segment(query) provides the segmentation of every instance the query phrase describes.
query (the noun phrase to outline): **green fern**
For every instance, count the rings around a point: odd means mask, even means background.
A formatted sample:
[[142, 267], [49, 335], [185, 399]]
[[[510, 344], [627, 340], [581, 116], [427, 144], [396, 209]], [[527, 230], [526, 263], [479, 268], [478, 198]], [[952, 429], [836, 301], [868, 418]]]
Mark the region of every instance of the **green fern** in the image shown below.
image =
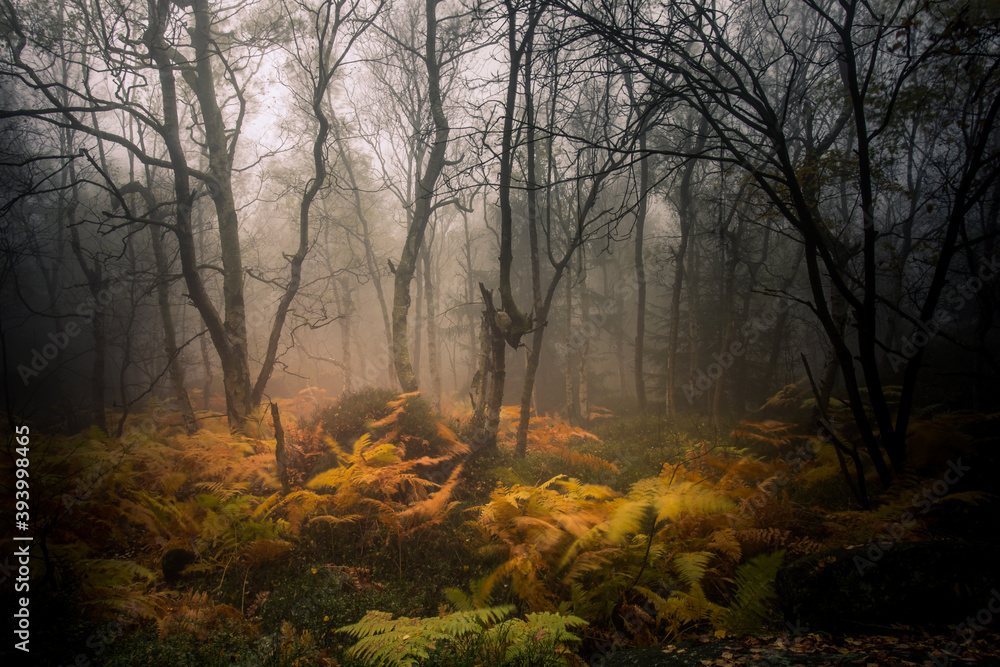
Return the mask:
[[391, 667], [405, 667], [418, 664], [420, 659], [427, 659], [438, 643], [458, 638], [477, 631], [482, 632], [486, 625], [500, 620], [514, 611], [512, 604], [495, 607], [460, 611], [442, 617], [422, 618], [400, 617], [394, 620], [389, 612], [370, 611], [357, 623], [339, 628], [358, 640], [347, 653], [352, 657]]
[[664, 600], [647, 589], [637, 586], [636, 590], [647, 597], [653, 604], [657, 612], [657, 620], [664, 622], [669, 636], [674, 637], [694, 627], [707, 623], [716, 625], [725, 612], [724, 608], [708, 600], [702, 587], [702, 581], [709, 569], [708, 564], [713, 556], [710, 552], [682, 552], [674, 555], [671, 562], [673, 572], [678, 580], [686, 585], [687, 590], [676, 589]]
[[562, 657], [570, 655], [567, 645], [578, 642], [579, 638], [569, 629], [587, 624], [583, 619], [545, 612], [528, 614], [525, 619], [504, 619], [516, 609], [511, 604], [479, 609], [467, 609], [439, 617], [423, 618], [393, 617], [386, 612], [370, 611], [358, 623], [340, 628], [359, 641], [347, 652], [351, 657], [390, 667], [406, 667], [419, 664], [436, 664], [442, 656], [458, 654], [473, 659], [478, 664], [509, 665], [530, 663], [535, 665], [539, 657], [546, 664], [563, 664]]
[[81, 559], [79, 563], [81, 578], [80, 594], [84, 607], [105, 613], [116, 613], [129, 612], [143, 618], [154, 618], [159, 615], [167, 601], [166, 593], [153, 591], [149, 586], [156, 578], [156, 573], [132, 561], [109, 559]]
[[728, 612], [723, 616], [721, 626], [729, 633], [743, 635], [760, 633], [770, 624], [773, 614], [769, 603], [775, 598], [774, 583], [775, 577], [782, 564], [785, 553], [783, 549], [769, 554], [760, 554], [737, 568], [735, 575], [736, 588]]
[[566, 616], [548, 612], [528, 613], [525, 619], [511, 619], [498, 624], [488, 629], [482, 634], [483, 644], [487, 649], [486, 662], [504, 664], [538, 664], [532, 659], [540, 656], [550, 656], [556, 658], [561, 658], [570, 654], [567, 644], [576, 644], [580, 639], [569, 628], [586, 626], [587, 621], [575, 616]]

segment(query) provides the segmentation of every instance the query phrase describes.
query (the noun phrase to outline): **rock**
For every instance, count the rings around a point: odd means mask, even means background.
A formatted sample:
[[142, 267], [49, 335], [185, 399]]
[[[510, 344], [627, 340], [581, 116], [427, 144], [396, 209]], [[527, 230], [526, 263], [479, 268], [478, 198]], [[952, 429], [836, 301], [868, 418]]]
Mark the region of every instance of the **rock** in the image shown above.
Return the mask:
[[[967, 541], [938, 541], [895, 543], [887, 541], [855, 548], [822, 551], [799, 559], [782, 568], [777, 574], [775, 586], [779, 604], [787, 620], [814, 630], [855, 630], [868, 626], [886, 627], [893, 623], [912, 624], [957, 624], [987, 607], [1000, 585], [1000, 578], [993, 550]], [[994, 605], [1000, 604], [998, 593]]]

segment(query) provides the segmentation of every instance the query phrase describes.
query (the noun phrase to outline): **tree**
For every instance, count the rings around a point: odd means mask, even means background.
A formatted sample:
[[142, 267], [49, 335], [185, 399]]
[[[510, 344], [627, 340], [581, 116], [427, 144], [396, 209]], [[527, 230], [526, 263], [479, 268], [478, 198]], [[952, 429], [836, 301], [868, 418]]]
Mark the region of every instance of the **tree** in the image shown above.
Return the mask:
[[[527, 356], [515, 450], [519, 456], [525, 455], [532, 396], [550, 310], [559, 285], [574, 256], [592, 239], [609, 236], [623, 215], [615, 199], [620, 194], [615, 177], [630, 157], [622, 142], [632, 147], [633, 137], [620, 128], [633, 126], [643, 108], [627, 107], [624, 112], [594, 100], [613, 99], [624, 84], [614, 73], [614, 63], [600, 60], [603, 76], [595, 80], [578, 80], [570, 73], [577, 54], [568, 62], [563, 62], [558, 47], [548, 51], [548, 140], [546, 154], [545, 203], [539, 207], [537, 224], [541, 231], [540, 239], [532, 241], [534, 326]], [[528, 230], [534, 227], [532, 197], [541, 179], [533, 174], [534, 141], [528, 140]], [[543, 292], [538, 264], [543, 256], [548, 261], [549, 279]], [[555, 139], [561, 135], [565, 144], [560, 150], [571, 157], [561, 165], [555, 153]], [[516, 322], [506, 337], [511, 345], [520, 342]], [[534, 109], [533, 93], [526, 94], [526, 110]], [[530, 92], [531, 80], [526, 76], [525, 90]], [[527, 121], [529, 129], [536, 121], [529, 115]]]
[[[49, 79], [47, 70], [35, 65], [36, 54], [47, 48], [23, 27], [21, 12], [8, 0], [3, 1], [4, 18], [9, 27], [9, 66], [43, 104], [11, 111], [5, 115], [29, 117], [115, 145], [148, 166], [166, 169], [172, 175], [174, 195], [174, 222], [154, 221], [133, 213], [122, 199], [127, 221], [164, 225], [177, 235], [182, 272], [191, 301], [203, 319], [221, 363], [230, 427], [237, 431], [262, 396], [272, 372], [287, 313], [301, 282], [301, 266], [310, 244], [309, 208], [326, 181], [326, 142], [330, 129], [325, 110], [330, 84], [355, 41], [370, 25], [382, 6], [376, 4], [368, 15], [360, 2], [327, 0], [314, 7], [299, 3], [294, 11], [306, 14], [297, 27], [311, 27], [294, 38], [289, 53], [297, 65], [309, 69], [311, 111], [316, 125], [312, 145], [314, 173], [302, 195], [298, 221], [299, 239], [297, 251], [288, 258], [289, 280], [283, 285], [259, 372], [253, 382], [250, 372], [243, 264], [238, 209], [234, 193], [234, 163], [248, 108], [246, 92], [259, 51], [276, 37], [272, 32], [284, 22], [248, 23], [242, 42], [237, 30], [222, 29], [233, 21], [206, 0], [171, 3], [165, 0], [147, 3], [146, 12], [130, 6], [120, 17], [140, 39], [120, 48], [114, 43], [114, 31], [99, 22], [119, 14], [81, 2], [72, 5], [74, 19], [87, 26], [94, 50], [79, 61], [84, 82], [107, 70], [118, 90], [102, 96], [88, 86], [82, 91]], [[190, 185], [192, 176], [205, 186], [214, 204], [221, 254], [222, 310], [217, 309], [202, 276], [190, 217], [200, 193]], [[122, 127], [134, 122], [152, 131], [167, 152], [164, 158], [135, 144], [127, 131], [117, 134], [105, 129], [98, 116], [116, 117]], [[190, 150], [181, 135], [182, 119], [188, 119], [196, 130], [195, 141], [208, 157], [205, 170], [190, 167]], [[145, 92], [146, 72], [151, 62], [159, 82], [156, 99]], [[189, 110], [184, 105], [184, 93], [178, 88], [178, 74], [197, 105]], [[289, 4], [286, 15], [293, 24], [296, 19]], [[89, 114], [96, 120], [90, 125], [81, 119]], [[265, 24], [264, 34], [253, 32]]]
[[[438, 183], [445, 168], [451, 128], [445, 109], [445, 100], [461, 59], [468, 51], [470, 18], [463, 10], [438, 18], [438, 8], [449, 6], [441, 0], [425, 0], [421, 11], [416, 4], [401, 7], [380, 30], [390, 48], [381, 61], [373, 63], [372, 71], [381, 85], [381, 94], [388, 98], [387, 106], [402, 119], [401, 126], [406, 137], [403, 187], [390, 186], [403, 204], [406, 215], [406, 235], [398, 262], [394, 265], [394, 290], [391, 314], [393, 363], [398, 384], [406, 392], [418, 390], [418, 382], [411, 363], [407, 332], [410, 290], [427, 227], [435, 210], [455, 201], [438, 199]], [[395, 126], [397, 121], [375, 118], [376, 123], [387, 122]], [[383, 140], [373, 131], [373, 143]]]
[[[921, 327], [933, 326], [963, 228], [997, 174], [996, 116], [1000, 108], [1000, 55], [995, 28], [982, 8], [900, 1], [882, 10], [854, 0], [831, 2], [810, 1], [796, 8], [755, 2], [719, 9], [694, 0], [659, 8], [639, 3], [582, 5], [559, 3], [588, 26], [588, 32], [622, 55], [665, 99], [680, 99], [702, 117], [710, 132], [709, 152], [742, 167], [803, 243], [812, 309], [839, 360], [852, 413], [870, 457], [884, 485], [901, 469], [906, 457], [905, 440], [924, 348], [920, 346], [906, 357], [901, 400], [895, 410], [887, 398], [878, 364], [885, 342], [880, 331], [886, 312], [879, 279], [887, 270], [888, 258], [878, 238], [888, 230], [880, 228], [875, 177], [887, 126], [892, 126], [901, 97], [925, 72], [952, 94], [945, 106], [961, 121], [961, 132], [948, 132], [934, 146], [954, 158], [938, 185], [947, 193], [943, 211], [926, 220], [938, 241], [927, 284], [914, 287], [916, 308], [906, 316]], [[858, 213], [841, 220], [816, 198], [826, 189], [834, 158], [852, 169], [849, 193]], [[831, 292], [846, 301], [853, 320], [850, 333], [841, 330], [831, 306]], [[858, 240], [858, 256], [845, 262], [840, 248], [849, 247], [844, 237]], [[688, 149], [674, 148], [662, 152], [698, 157]], [[946, 69], [958, 74], [950, 84], [939, 77]], [[810, 139], [810, 149], [800, 150], [803, 135]], [[846, 145], [848, 124], [853, 130]]]

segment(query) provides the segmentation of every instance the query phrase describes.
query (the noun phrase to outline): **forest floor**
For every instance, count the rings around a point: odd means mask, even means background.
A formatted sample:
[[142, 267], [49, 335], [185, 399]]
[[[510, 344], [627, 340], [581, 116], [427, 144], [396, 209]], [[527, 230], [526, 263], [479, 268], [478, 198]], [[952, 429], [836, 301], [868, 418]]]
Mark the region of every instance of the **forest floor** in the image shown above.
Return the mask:
[[893, 634], [844, 636], [838, 637], [810, 633], [797, 637], [782, 636], [762, 637], [700, 638], [694, 641], [658, 647], [632, 648], [609, 652], [602, 664], [606, 667], [685, 667], [702, 665], [706, 667], [815, 667], [860, 665], [864, 667], [901, 666], [940, 667], [1000, 667], [1000, 636], [993, 633], [959, 647], [955, 645], [953, 636], [945, 633], [935, 634], [929, 631], [894, 630]]
[[[357, 639], [342, 631], [374, 610], [420, 622], [457, 612], [460, 596], [472, 594], [500, 567], [511, 566], [552, 588], [541, 592], [568, 610], [570, 592], [543, 581], [546, 565], [537, 554], [519, 561], [512, 555], [523, 546], [568, 543], [569, 533], [555, 532], [551, 502], [588, 522], [610, 521], [644, 483], [664, 503], [690, 503], [652, 542], [635, 526], [621, 548], [604, 541], [597, 546], [617, 557], [591, 580], [592, 589], [611, 583], [607, 611], [596, 611], [574, 640], [558, 645], [562, 658], [540, 651], [529, 661], [484, 661], [470, 653], [427, 658], [416, 664], [460, 667], [534, 665], [780, 667], [839, 665], [1000, 666], [1000, 639], [990, 626], [959, 646], [954, 631], [897, 625], [839, 636], [787, 626], [773, 598], [745, 616], [755, 623], [752, 633], [722, 630], [712, 609], [736, 610], [735, 579], [753, 554], [800, 553], [870, 541], [900, 514], [896, 507], [879, 514], [854, 511], [831, 454], [822, 452], [803, 465], [775, 462], [778, 450], [796, 455], [804, 441], [773, 421], [718, 432], [699, 422], [598, 416], [586, 431], [549, 418], [534, 419], [527, 458], [513, 456], [514, 420], [505, 413], [499, 451], [467, 466], [442, 505], [431, 498], [406, 506], [381, 495], [378, 512], [309, 525], [302, 517], [334, 512], [320, 503], [356, 499], [366, 485], [404, 479], [413, 470], [373, 439], [365, 451], [384, 459], [382, 467], [355, 466], [378, 476], [350, 478], [350, 493], [310, 492], [305, 483], [288, 496], [237, 479], [274, 464], [274, 443], [266, 435], [233, 439], [222, 426], [186, 437], [168, 425], [151, 437], [146, 449], [132, 450], [124, 468], [108, 468], [57, 528], [71, 547], [91, 554], [62, 568], [64, 588], [41, 589], [37, 611], [39, 644], [35, 664], [248, 666], [252, 665], [354, 667], [381, 663], [350, 654]], [[205, 552], [171, 587], [158, 576], [159, 558], [180, 534], [203, 538]], [[991, 511], [981, 495], [970, 492], [950, 503], [939, 501], [912, 535], [924, 539], [932, 527], [977, 520], [969, 508]], [[684, 576], [697, 577], [662, 597], [681, 603], [627, 636], [616, 630], [627, 606], [640, 613], [656, 605], [657, 581], [685, 582]], [[489, 604], [516, 605], [514, 620], [530, 617], [525, 582], [495, 576]], [[401, 531], [399, 520], [419, 506], [435, 511], [429, 529]], [[511, 528], [484, 521], [484, 506], [511, 502]], [[684, 572], [673, 555], [710, 554], [714, 565]], [[784, 470], [790, 475], [778, 494], [759, 492], [756, 485]], [[93, 461], [123, 460], [90, 435]], [[320, 443], [318, 432], [292, 426], [289, 438]], [[576, 608], [598, 610], [596, 599], [571, 602]], [[633, 591], [642, 576], [645, 600]], [[693, 605], [698, 613], [673, 623]], [[541, 530], [525, 540], [524, 526]], [[396, 410], [397, 427], [410, 418]], [[650, 542], [658, 560], [653, 573]], [[497, 551], [509, 539], [510, 553]], [[561, 551], [544, 556], [556, 563]]]

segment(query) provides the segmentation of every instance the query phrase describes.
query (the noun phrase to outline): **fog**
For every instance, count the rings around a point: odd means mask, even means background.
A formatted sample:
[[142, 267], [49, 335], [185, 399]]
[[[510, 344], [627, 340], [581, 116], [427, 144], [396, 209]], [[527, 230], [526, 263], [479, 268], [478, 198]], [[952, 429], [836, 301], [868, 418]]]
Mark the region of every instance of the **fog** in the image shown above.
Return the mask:
[[236, 9], [205, 2], [152, 14], [130, 5], [104, 27], [72, 1], [61, 10], [6, 5], [3, 68], [3, 337], [6, 413], [43, 418], [58, 430], [119, 429], [125, 417], [155, 401], [179, 410], [225, 415], [233, 429], [261, 404], [314, 388], [331, 398], [369, 385], [422, 393], [445, 412], [480, 410], [494, 422], [501, 404], [586, 422], [593, 414], [698, 414], [720, 424], [757, 410], [781, 390], [826, 404], [834, 394], [874, 412], [860, 437], [904, 426], [915, 401], [994, 410], [996, 276], [993, 243], [998, 217], [994, 122], [996, 41], [990, 32], [963, 33], [964, 57], [938, 48], [951, 15], [907, 6], [874, 38], [855, 25], [858, 48], [845, 55], [838, 27], [847, 17], [795, 4], [774, 21], [769, 4], [742, 2], [706, 14], [716, 31], [705, 34], [691, 17], [695, 6], [606, 8], [350, 2], [294, 5], [268, 0]]

